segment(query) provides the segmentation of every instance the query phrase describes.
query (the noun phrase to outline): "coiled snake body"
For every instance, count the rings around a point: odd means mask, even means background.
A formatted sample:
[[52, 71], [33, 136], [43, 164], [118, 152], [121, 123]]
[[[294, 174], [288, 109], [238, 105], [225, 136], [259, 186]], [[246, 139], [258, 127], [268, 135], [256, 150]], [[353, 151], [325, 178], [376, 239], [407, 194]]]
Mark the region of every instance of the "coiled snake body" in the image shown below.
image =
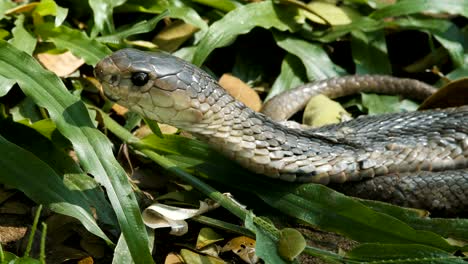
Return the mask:
[[333, 97], [364, 91], [390, 93], [400, 93], [422, 99], [433, 93], [433, 88], [418, 81], [384, 76], [348, 76], [305, 85], [273, 99], [265, 107], [263, 111], [271, 117], [255, 112], [236, 100], [222, 89], [213, 78], [192, 64], [165, 53], [150, 53], [124, 48], [99, 62], [95, 69], [95, 74], [102, 84], [106, 97], [150, 119], [175, 126], [190, 132], [251, 171], [287, 181], [312, 182], [327, 184], [349, 182], [343, 185], [344, 190], [356, 196], [388, 201], [402, 205], [452, 213], [464, 212], [468, 207], [468, 106], [446, 109], [363, 117], [336, 125], [325, 126], [317, 129], [303, 130], [286, 127], [273, 120], [284, 120], [302, 107], [310, 96], [321, 92]]

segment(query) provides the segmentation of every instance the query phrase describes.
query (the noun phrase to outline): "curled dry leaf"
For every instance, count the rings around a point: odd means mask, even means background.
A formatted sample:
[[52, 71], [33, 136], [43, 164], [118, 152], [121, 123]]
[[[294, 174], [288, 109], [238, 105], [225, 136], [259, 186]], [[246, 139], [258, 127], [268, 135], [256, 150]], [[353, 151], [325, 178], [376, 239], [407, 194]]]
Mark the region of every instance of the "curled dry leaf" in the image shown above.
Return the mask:
[[428, 109], [453, 107], [460, 106], [468, 104], [468, 78], [464, 78], [457, 80], [453, 81], [441, 88], [435, 93], [428, 98], [420, 105], [419, 110]]
[[255, 248], [256, 242], [255, 240], [245, 236], [241, 236], [232, 239], [222, 248], [221, 252], [231, 251], [237, 255], [243, 260], [247, 263], [252, 264], [258, 263], [260, 259], [256, 256], [255, 252]]
[[257, 112], [261, 109], [262, 104], [259, 95], [250, 87], [240, 79], [230, 74], [223, 74], [218, 83], [231, 95], [238, 100], [242, 102], [247, 106]]
[[215, 208], [219, 207], [219, 204], [208, 201], [200, 201], [200, 205], [198, 209], [190, 209], [171, 206], [159, 203], [155, 203], [151, 205], [143, 211], [142, 215], [145, 225], [153, 229], [169, 227], [171, 228], [170, 234], [178, 236], [184, 235], [188, 230], [188, 226], [185, 220], [204, 213]]
[[75, 56], [69, 51], [59, 54], [40, 53], [36, 55], [38, 59], [44, 67], [58, 75], [58, 76], [63, 77], [67, 76], [74, 72], [81, 66], [84, 64], [84, 60]]

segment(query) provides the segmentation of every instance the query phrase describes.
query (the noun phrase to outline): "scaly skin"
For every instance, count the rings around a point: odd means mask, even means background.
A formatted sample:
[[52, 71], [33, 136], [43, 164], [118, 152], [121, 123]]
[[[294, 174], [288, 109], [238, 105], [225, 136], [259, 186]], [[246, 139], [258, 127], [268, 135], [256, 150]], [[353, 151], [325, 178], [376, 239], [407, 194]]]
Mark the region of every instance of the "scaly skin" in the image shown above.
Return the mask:
[[[165, 53], [148, 53], [125, 48], [100, 61], [95, 69], [95, 74], [102, 84], [105, 94], [112, 100], [150, 119], [175, 126], [190, 132], [251, 171], [287, 181], [326, 183], [341, 183], [349, 181], [362, 181], [351, 189], [357, 194], [409, 206], [449, 212], [463, 212], [468, 206], [468, 106], [448, 109], [384, 115], [360, 118], [339, 124], [308, 130], [298, 130], [285, 127], [262, 114], [254, 112], [225, 92], [214, 79], [200, 69], [182, 60]], [[399, 86], [397, 78], [377, 76], [378, 83], [384, 85], [387, 81], [391, 83], [387, 91], [397, 93], [407, 90], [408, 85]], [[400, 83], [414, 82], [413, 91], [423, 91], [421, 97], [427, 96], [433, 89], [426, 85], [406, 79]], [[369, 86], [359, 86], [359, 77], [345, 77], [344, 83], [352, 79], [355, 84], [352, 92], [369, 91]], [[399, 180], [407, 177], [425, 184], [414, 184]], [[365, 76], [360, 80], [373, 81], [373, 76]], [[327, 88], [321, 88], [317, 90], [334, 91]], [[347, 94], [340, 85], [341, 93]], [[324, 87], [325, 81], [319, 84]]]

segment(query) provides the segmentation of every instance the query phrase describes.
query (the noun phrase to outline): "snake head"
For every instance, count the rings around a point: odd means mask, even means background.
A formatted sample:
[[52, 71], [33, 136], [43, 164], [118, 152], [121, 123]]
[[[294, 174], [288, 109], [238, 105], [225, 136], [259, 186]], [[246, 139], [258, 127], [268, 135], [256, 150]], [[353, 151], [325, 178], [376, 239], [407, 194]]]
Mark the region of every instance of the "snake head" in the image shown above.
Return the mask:
[[217, 84], [211, 77], [201, 70], [185, 61], [164, 52], [145, 52], [133, 49], [122, 49], [101, 60], [95, 67], [95, 75], [102, 85], [104, 93], [109, 99], [132, 110], [141, 114], [146, 117], [160, 122], [177, 126], [181, 128], [188, 127], [199, 122], [204, 118], [204, 113], [211, 107], [205, 103]]

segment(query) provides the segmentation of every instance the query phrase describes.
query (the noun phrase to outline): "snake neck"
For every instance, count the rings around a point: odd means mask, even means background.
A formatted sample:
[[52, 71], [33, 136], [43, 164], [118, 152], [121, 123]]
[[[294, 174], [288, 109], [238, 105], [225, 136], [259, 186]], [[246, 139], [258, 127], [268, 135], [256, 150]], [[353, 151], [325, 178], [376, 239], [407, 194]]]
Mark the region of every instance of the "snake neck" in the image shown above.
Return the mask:
[[[235, 160], [244, 167], [257, 173], [289, 181], [310, 181], [327, 184], [330, 180], [337, 182], [344, 181], [339, 179], [331, 179], [329, 173], [330, 167], [327, 163], [336, 155], [353, 158], [352, 151], [339, 146], [333, 146], [333, 150], [336, 154], [330, 155], [332, 146], [321, 139], [302, 134], [301, 131], [288, 128], [273, 121], [266, 116], [252, 110], [236, 100], [219, 87], [219, 89], [213, 89], [203, 102], [209, 105], [203, 113], [203, 119], [195, 124], [191, 123], [178, 123], [177, 126], [191, 133], [198, 138], [206, 142], [229, 158]], [[317, 161], [313, 166], [310, 161]], [[204, 106], [199, 108], [203, 110]]]

